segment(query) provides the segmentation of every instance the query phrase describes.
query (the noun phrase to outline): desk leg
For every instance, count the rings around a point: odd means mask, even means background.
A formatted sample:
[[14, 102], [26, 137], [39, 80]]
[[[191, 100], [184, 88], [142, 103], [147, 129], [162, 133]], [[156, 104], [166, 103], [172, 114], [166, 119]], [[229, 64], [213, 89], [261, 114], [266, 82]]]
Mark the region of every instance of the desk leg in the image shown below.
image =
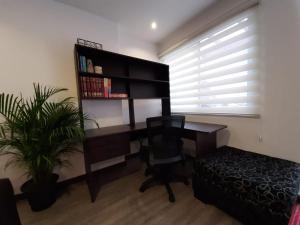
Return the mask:
[[217, 143], [216, 133], [206, 134], [199, 132], [197, 132], [196, 137], [196, 157], [200, 157], [210, 152], [216, 151], [217, 147], [216, 141]]
[[86, 180], [88, 187], [91, 199], [91, 202], [94, 202], [96, 199], [97, 192], [95, 187], [95, 183], [94, 181], [92, 172], [90, 163], [89, 162], [87, 154], [84, 153], [85, 164], [86, 174]]

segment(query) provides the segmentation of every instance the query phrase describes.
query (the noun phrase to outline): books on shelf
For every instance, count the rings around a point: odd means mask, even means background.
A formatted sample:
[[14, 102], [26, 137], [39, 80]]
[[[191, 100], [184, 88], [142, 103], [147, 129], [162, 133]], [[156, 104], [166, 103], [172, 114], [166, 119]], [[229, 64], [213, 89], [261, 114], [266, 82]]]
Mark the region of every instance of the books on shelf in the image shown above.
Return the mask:
[[128, 98], [128, 95], [125, 93], [111, 93], [110, 96], [110, 98]]
[[111, 90], [112, 83], [111, 79], [107, 78], [101, 78], [89, 77], [81, 76], [80, 78], [80, 82], [81, 92], [82, 98], [126, 98], [128, 97], [127, 93], [111, 93], [112, 88]]
[[94, 66], [93, 63], [93, 61], [92, 60], [87, 58], [84, 56], [80, 55], [79, 58], [78, 66], [79, 72], [92, 73], [98, 74], [102, 74], [102, 67], [97, 65], [98, 66]]

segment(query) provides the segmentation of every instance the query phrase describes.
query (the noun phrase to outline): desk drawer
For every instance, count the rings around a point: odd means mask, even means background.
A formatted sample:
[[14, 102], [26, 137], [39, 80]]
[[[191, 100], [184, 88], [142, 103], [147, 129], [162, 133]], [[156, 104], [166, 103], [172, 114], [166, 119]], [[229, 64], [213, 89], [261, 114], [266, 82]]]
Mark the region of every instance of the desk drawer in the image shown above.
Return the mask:
[[85, 153], [87, 158], [90, 163], [95, 163], [101, 161], [107, 160], [112, 158], [124, 155], [130, 153], [130, 146], [129, 135], [127, 134], [120, 134], [118, 135], [113, 135], [96, 138], [86, 140], [86, 146]]

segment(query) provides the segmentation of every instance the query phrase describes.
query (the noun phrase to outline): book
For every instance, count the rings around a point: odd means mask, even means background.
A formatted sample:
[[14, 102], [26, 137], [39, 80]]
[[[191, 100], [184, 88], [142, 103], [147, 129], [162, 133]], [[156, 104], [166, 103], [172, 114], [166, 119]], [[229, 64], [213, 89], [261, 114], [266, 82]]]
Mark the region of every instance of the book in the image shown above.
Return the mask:
[[94, 93], [94, 97], [98, 97], [97, 94], [97, 78], [93, 78], [93, 82], [94, 90], [93, 89]]
[[83, 72], [87, 72], [87, 65], [86, 58], [87, 57], [83, 56]]
[[80, 77], [81, 86], [81, 94], [83, 98], [98, 98], [102, 97], [107, 98], [128, 98], [128, 94], [126, 93], [112, 93], [112, 80], [109, 78], [104, 78], [88, 77], [82, 76], [84, 77]]
[[99, 97], [103, 97], [103, 94], [101, 88], [101, 79], [99, 79], [101, 78], [97, 79], [97, 83], [98, 93]]
[[80, 71], [83, 72], [87, 72], [87, 66], [86, 57], [85, 56], [81, 56], [79, 57], [80, 65]]
[[127, 98], [128, 96], [128, 94], [126, 93], [111, 93], [110, 96], [110, 98]]
[[87, 77], [87, 94], [88, 96], [86, 97], [90, 97], [88, 98], [92, 97], [91, 90], [91, 78]]
[[99, 93], [98, 80], [99, 79], [95, 78], [95, 96], [98, 97], [99, 97]]
[[101, 97], [105, 97], [104, 86], [104, 79], [100, 79], [100, 87]]
[[87, 72], [90, 73], [94, 73], [94, 68], [93, 63], [91, 59], [88, 59], [86, 60], [87, 64]]
[[90, 78], [90, 87], [91, 85], [90, 93], [91, 97], [94, 97], [94, 84], [93, 79], [95, 78]]
[[98, 97], [98, 93], [97, 84], [97, 78], [93, 78], [94, 90], [94, 97]]
[[110, 97], [108, 95], [108, 79], [107, 78], [103, 78], [104, 80], [104, 97], [106, 98]]
[[111, 79], [108, 79], [108, 97], [110, 97], [111, 93]]

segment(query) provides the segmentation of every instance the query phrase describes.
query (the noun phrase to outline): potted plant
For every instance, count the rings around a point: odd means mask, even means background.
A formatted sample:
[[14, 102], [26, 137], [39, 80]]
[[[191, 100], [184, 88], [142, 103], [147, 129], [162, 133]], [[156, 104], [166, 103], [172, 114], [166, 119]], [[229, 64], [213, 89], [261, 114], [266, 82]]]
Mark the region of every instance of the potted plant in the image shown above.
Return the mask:
[[27, 99], [9, 94], [0, 94], [0, 155], [11, 155], [11, 159], [7, 162], [6, 167], [12, 164], [16, 164], [24, 169], [30, 179], [20, 188], [26, 196], [33, 211], [39, 211], [49, 207], [55, 202], [56, 198], [55, 188], [58, 178], [58, 174], [53, 174], [54, 168], [68, 164], [68, 161], [65, 156], [79, 150], [77, 147], [78, 143], [83, 139], [84, 132], [80, 125], [81, 118], [83, 118], [79, 110], [72, 101], [72, 98], [67, 98], [57, 101], [51, 100], [51, 97], [62, 92], [67, 91], [67, 89], [53, 88], [34, 84], [34, 96]]

